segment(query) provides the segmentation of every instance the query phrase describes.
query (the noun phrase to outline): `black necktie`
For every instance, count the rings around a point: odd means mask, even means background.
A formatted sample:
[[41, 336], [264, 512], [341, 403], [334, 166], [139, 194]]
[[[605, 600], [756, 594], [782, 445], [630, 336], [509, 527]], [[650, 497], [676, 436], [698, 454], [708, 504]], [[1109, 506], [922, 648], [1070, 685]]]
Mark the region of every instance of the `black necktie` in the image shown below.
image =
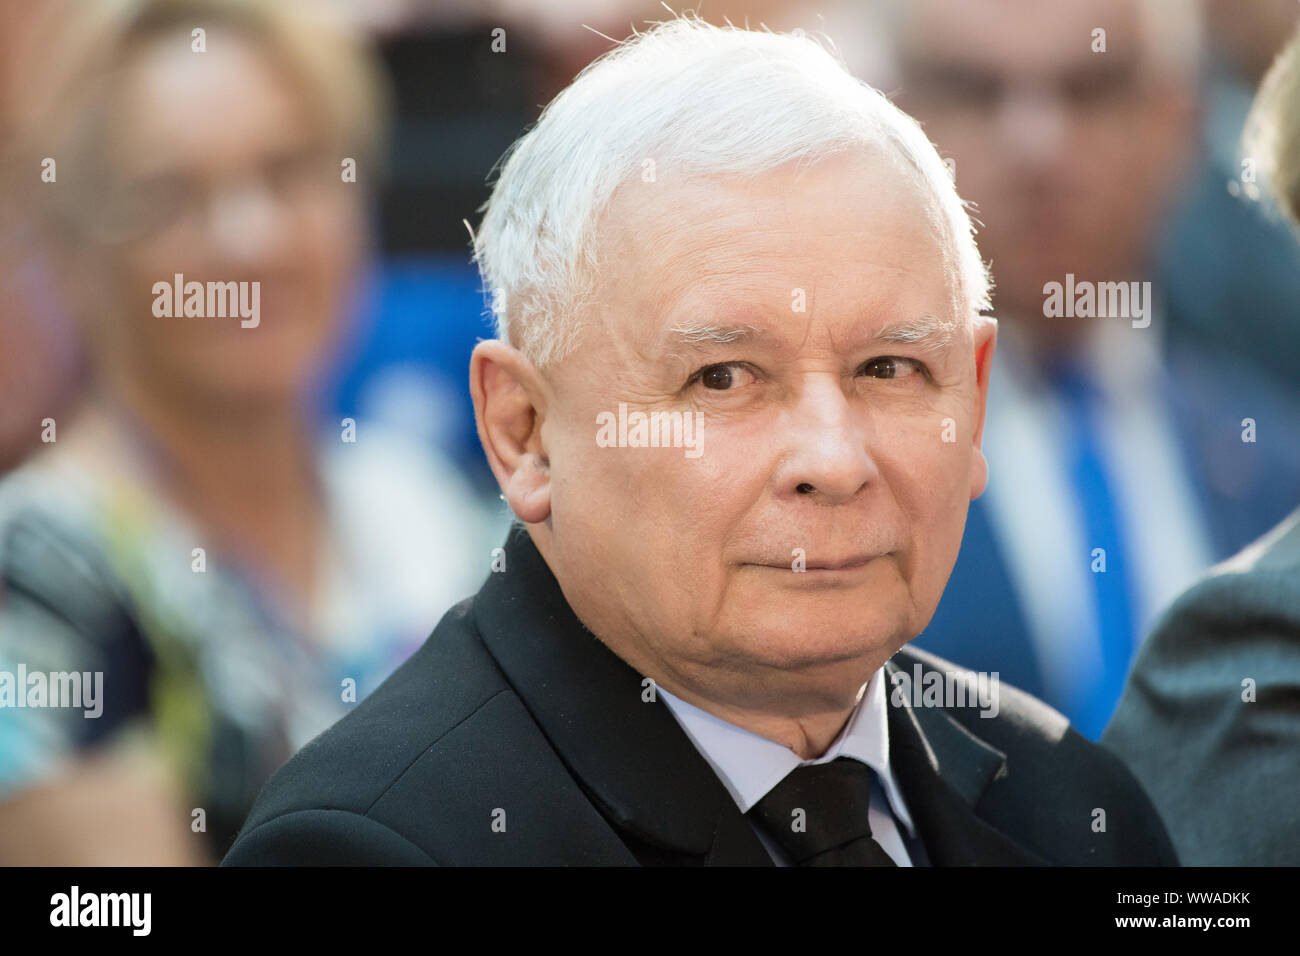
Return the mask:
[[873, 774], [869, 766], [850, 758], [838, 758], [827, 763], [799, 767], [788, 775], [750, 810], [748, 815], [757, 820], [798, 866], [893, 866], [897, 865], [873, 838], [868, 820], [868, 812]]

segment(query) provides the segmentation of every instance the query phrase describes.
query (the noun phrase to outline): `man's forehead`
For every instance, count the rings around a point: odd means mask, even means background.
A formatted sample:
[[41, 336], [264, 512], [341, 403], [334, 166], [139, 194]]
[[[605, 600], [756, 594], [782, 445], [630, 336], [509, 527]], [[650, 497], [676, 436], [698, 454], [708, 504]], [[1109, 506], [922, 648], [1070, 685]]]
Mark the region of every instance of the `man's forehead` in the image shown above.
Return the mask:
[[[599, 216], [595, 230], [600, 246], [626, 246], [667, 259], [677, 259], [721, 243], [742, 246], [755, 231], [753, 219], [761, 208], [761, 236], [779, 235], [806, 225], [809, 206], [820, 198], [828, 202], [856, 200], [867, 202], [878, 212], [929, 205], [935, 202], [914, 170], [890, 147], [863, 144], [860, 148], [833, 153], [808, 165], [793, 161], [755, 173], [737, 176], [663, 168], [649, 181], [635, 175], [618, 187]], [[863, 231], [872, 228], [871, 220], [858, 219], [854, 228]], [[829, 228], [823, 221], [818, 227], [823, 234]]]
[[960, 322], [920, 319], [924, 315], [953, 315], [952, 275], [930, 200], [922, 186], [888, 155], [872, 150], [862, 155], [847, 153], [810, 169], [784, 168], [742, 183], [718, 177], [624, 185], [606, 210], [599, 231], [605, 324], [642, 354], [686, 353], [729, 344], [788, 349], [819, 329], [824, 341], [811, 340], [812, 347], [850, 348], [874, 338], [941, 347]]

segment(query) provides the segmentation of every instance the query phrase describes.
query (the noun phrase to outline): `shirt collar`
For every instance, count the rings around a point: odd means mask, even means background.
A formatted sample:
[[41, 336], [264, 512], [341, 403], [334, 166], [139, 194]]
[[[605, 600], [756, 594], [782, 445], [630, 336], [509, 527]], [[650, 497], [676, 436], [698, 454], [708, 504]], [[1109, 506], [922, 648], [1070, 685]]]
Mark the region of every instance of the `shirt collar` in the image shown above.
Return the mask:
[[816, 759], [804, 760], [787, 747], [738, 727], [676, 697], [660, 687], [657, 691], [693, 743], [732, 796], [742, 813], [746, 813], [787, 775], [799, 766], [825, 763], [842, 756], [858, 759], [876, 772], [896, 819], [915, 837], [915, 830], [890, 766], [885, 684], [883, 669], [878, 669], [860, 693], [858, 701], [844, 728], [825, 754]]

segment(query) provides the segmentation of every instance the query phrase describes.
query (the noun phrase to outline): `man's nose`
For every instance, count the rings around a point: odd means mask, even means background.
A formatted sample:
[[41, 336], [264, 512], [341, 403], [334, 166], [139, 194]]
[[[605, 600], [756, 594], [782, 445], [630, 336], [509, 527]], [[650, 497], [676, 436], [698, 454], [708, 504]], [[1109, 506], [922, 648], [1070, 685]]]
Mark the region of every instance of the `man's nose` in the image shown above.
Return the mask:
[[1060, 97], [1052, 90], [1038, 86], [1023, 86], [1008, 89], [1001, 102], [996, 120], [999, 137], [1010, 154], [1007, 158], [1014, 163], [1028, 166], [1047, 165], [1056, 160], [1066, 144], [1069, 120]]
[[789, 421], [791, 452], [782, 482], [786, 491], [830, 504], [842, 503], [851, 499], [868, 484], [879, 478], [879, 472], [870, 448], [874, 434], [869, 414], [845, 393], [839, 381], [828, 379], [807, 385]]

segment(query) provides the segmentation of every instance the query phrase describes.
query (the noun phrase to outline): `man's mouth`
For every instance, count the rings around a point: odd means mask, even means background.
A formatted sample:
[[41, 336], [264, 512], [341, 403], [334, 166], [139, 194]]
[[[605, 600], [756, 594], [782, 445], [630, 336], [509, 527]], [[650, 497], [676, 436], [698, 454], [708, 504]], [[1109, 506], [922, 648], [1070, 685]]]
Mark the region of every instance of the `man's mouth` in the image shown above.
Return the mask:
[[859, 554], [827, 559], [806, 560], [802, 562], [794, 560], [777, 563], [764, 561], [742, 562], [741, 566], [756, 566], [788, 571], [800, 569], [806, 572], [817, 571], [842, 571], [859, 569], [884, 554]]

